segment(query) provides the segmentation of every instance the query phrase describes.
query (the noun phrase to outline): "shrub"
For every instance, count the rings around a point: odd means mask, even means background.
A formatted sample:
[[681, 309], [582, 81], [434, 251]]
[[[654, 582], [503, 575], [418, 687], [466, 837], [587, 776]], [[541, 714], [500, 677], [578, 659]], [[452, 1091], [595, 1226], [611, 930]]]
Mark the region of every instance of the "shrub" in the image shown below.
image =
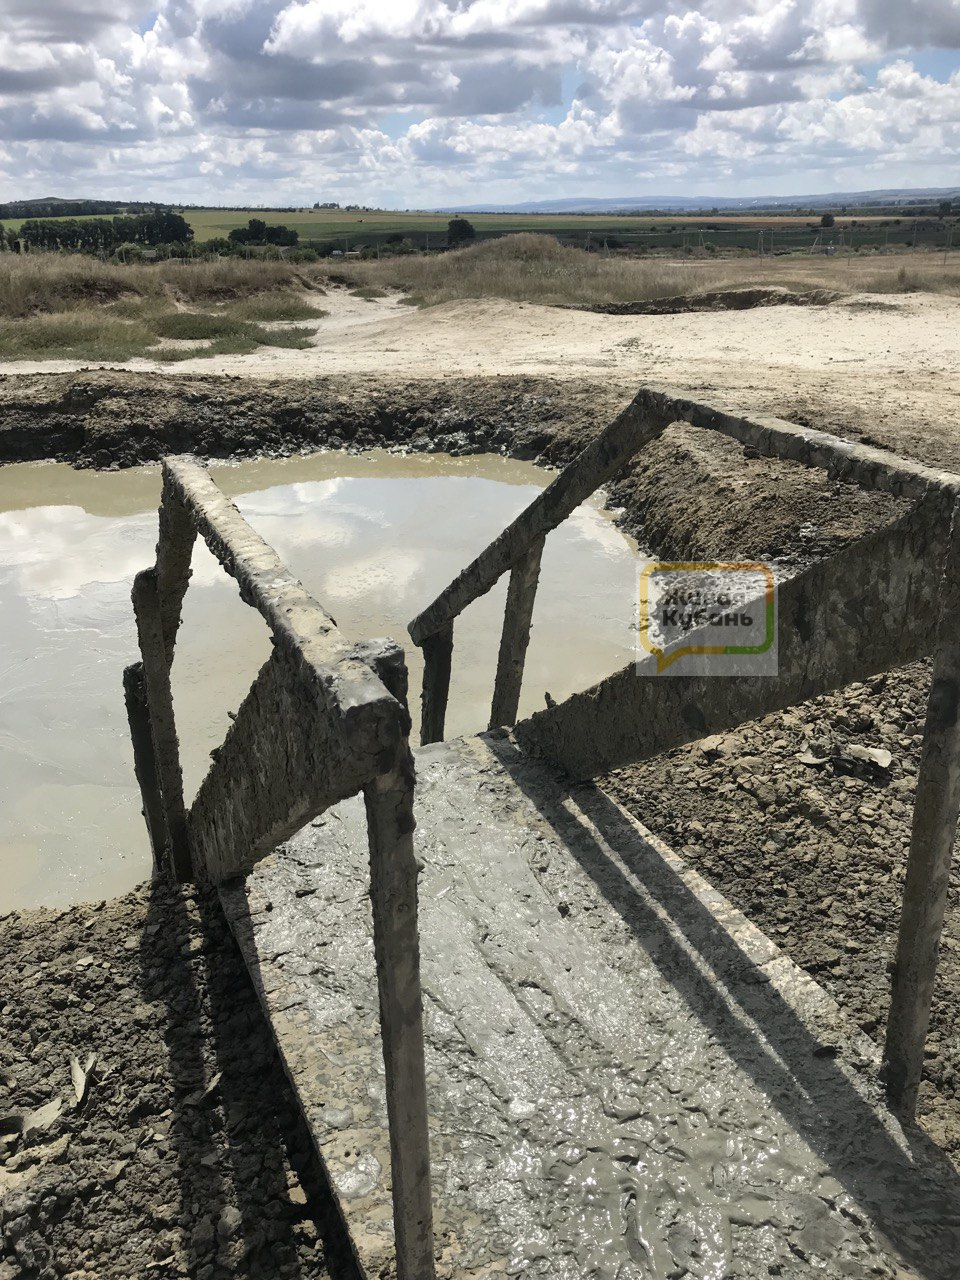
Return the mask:
[[250, 326], [247, 322], [228, 315], [215, 315], [206, 313], [174, 312], [156, 317], [153, 327], [159, 337], [171, 339], [196, 341], [201, 340], [245, 336]]
[[277, 291], [259, 294], [230, 305], [230, 315], [239, 319], [264, 322], [299, 321], [322, 317], [329, 313], [289, 291]]
[[449, 221], [447, 238], [450, 248], [457, 248], [472, 241], [476, 235], [475, 227], [465, 218], [454, 218]]

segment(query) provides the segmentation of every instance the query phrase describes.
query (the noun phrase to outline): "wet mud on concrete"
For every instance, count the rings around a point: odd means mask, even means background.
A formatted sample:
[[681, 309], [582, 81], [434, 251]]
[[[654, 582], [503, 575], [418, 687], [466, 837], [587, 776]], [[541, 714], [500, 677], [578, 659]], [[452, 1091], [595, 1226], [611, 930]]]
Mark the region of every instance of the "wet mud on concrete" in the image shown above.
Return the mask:
[[[931, 1141], [902, 1131], [880, 1105], [872, 1045], [848, 1027], [835, 1004], [721, 898], [593, 786], [568, 791], [551, 769], [522, 755], [500, 734], [417, 751], [422, 957], [438, 1249], [442, 1276], [545, 1275], [561, 1280], [736, 1276], [740, 1280], [779, 1275], [949, 1277], [960, 1245], [960, 1180]], [[387, 1147], [368, 903], [359, 888], [365, 874], [366, 836], [361, 804], [352, 800], [323, 815], [222, 898], [334, 1181], [368, 1275], [377, 1275], [390, 1251]]]

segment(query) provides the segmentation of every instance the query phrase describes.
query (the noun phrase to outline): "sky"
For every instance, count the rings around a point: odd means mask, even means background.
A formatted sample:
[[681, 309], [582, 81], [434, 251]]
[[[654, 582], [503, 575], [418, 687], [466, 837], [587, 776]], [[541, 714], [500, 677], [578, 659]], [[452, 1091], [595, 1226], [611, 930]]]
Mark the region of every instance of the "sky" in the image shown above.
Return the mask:
[[0, 200], [48, 195], [287, 207], [331, 200], [400, 209], [587, 196], [690, 195], [749, 196], [960, 184], [960, 0], [699, 0], [694, 8], [653, 0], [147, 0], [0, 0]]

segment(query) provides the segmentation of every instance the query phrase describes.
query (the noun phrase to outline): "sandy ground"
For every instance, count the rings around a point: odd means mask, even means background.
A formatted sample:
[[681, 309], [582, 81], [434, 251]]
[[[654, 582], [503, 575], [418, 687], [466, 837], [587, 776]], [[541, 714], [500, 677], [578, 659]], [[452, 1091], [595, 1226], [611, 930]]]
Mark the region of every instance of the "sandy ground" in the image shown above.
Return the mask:
[[[883, 403], [887, 414], [931, 421], [960, 404], [960, 298], [934, 294], [853, 295], [829, 306], [760, 308], [756, 310], [620, 317], [494, 300], [454, 301], [418, 311], [402, 304], [398, 296], [368, 301], [336, 287], [323, 300], [329, 314], [316, 324], [316, 345], [303, 351], [265, 348], [253, 355], [191, 360], [173, 366], [137, 359], [116, 367], [135, 372], [162, 371], [165, 376], [225, 374], [260, 379], [311, 378], [328, 375], [376, 375], [386, 379], [504, 375], [544, 376], [561, 379], [610, 378], [623, 385], [658, 382], [708, 396], [719, 394], [746, 407], [787, 411], [791, 404], [813, 402], [839, 425], [862, 409], [862, 392]], [[70, 372], [97, 366], [67, 361], [9, 362], [0, 367], [3, 374]]]

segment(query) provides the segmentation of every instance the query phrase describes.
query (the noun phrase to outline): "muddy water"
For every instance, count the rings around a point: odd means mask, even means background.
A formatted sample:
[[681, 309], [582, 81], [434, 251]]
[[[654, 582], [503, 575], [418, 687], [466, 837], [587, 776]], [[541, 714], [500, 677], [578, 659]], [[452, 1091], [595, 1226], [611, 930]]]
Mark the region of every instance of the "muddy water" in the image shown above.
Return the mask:
[[[121, 669], [138, 656], [129, 600], [133, 574], [153, 561], [160, 473], [153, 467], [99, 474], [51, 464], [0, 467], [0, 909], [110, 897], [149, 875], [149, 855], [133, 773], [121, 691]], [[339, 454], [215, 466], [216, 480], [351, 638], [391, 635], [407, 645], [414, 716], [418, 720], [421, 665], [405, 625], [551, 478], [531, 465], [496, 457], [396, 456], [375, 451], [357, 458]], [[542, 707], [546, 690], [560, 699], [629, 660], [636, 551], [595, 500], [585, 505], [547, 542], [528, 661], [522, 710]], [[192, 797], [229, 722], [270, 648], [265, 626], [202, 545], [196, 551], [174, 668], [174, 691], [188, 800]], [[458, 625], [448, 728], [450, 735], [484, 729], [489, 708], [506, 582], [465, 612]]]

